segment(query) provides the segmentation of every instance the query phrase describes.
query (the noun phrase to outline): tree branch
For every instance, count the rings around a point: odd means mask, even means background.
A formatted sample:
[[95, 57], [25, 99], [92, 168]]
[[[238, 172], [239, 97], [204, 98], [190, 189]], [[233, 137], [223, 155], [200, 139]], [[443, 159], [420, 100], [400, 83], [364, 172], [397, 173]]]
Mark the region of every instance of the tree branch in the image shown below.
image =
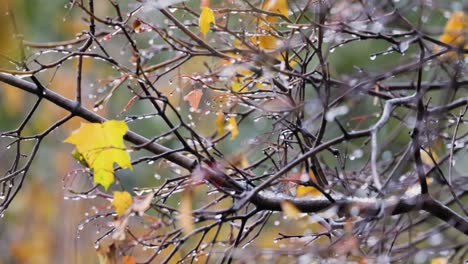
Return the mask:
[[[0, 73], [0, 81], [11, 85], [27, 92], [34, 94], [47, 100], [77, 116], [91, 122], [103, 122], [107, 120], [103, 117], [96, 114], [80, 105], [75, 101], [68, 99], [57, 93], [45, 87], [39, 87], [35, 84], [21, 79], [17, 77], [3, 73]], [[128, 131], [125, 137], [126, 140], [136, 145], [144, 145], [144, 149], [145, 149], [157, 155], [165, 153], [169, 153], [174, 150], [171, 149], [156, 143], [147, 144], [150, 140], [132, 131]], [[166, 155], [166, 159], [186, 169], [191, 170], [196, 166], [197, 162], [178, 153], [173, 153]]]

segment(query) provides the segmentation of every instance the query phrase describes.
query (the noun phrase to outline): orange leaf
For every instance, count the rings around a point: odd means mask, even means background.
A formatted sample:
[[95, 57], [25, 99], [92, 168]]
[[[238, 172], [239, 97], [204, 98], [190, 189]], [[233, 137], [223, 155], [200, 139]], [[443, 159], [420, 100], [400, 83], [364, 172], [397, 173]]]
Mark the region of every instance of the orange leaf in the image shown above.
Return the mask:
[[217, 130], [218, 136], [222, 136], [224, 133], [224, 127], [225, 117], [223, 112], [222, 111], [218, 111], [216, 118], [215, 123]]
[[136, 258], [133, 256], [124, 256], [123, 259], [123, 264], [136, 264]]
[[190, 104], [192, 109], [197, 110], [202, 96], [203, 94], [203, 90], [201, 89], [195, 89], [187, 94], [183, 99], [184, 101], [188, 101]]

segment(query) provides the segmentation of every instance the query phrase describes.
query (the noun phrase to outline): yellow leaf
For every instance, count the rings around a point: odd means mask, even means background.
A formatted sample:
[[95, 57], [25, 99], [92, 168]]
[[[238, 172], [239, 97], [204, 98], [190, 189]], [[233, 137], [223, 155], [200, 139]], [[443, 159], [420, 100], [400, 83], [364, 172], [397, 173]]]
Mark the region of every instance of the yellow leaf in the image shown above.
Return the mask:
[[281, 202], [281, 207], [283, 212], [287, 217], [292, 219], [296, 219], [300, 217], [301, 211], [291, 202], [286, 200]]
[[209, 32], [211, 23], [215, 24], [215, 19], [213, 11], [208, 7], [204, 6], [202, 7], [201, 8], [201, 13], [199, 21], [199, 25], [200, 31], [205, 37], [208, 32]]
[[465, 36], [468, 32], [468, 17], [463, 11], [459, 11], [453, 13], [447, 22], [443, 34], [440, 38], [441, 41], [452, 45], [460, 45], [466, 42]]
[[446, 264], [448, 263], [448, 259], [444, 257], [437, 257], [439, 258], [435, 258], [431, 260], [430, 264]]
[[217, 130], [218, 136], [222, 136], [224, 133], [224, 127], [225, 117], [223, 112], [222, 111], [218, 111], [215, 122]]
[[[254, 44], [258, 45], [259, 48], [267, 50], [272, 50], [277, 48], [278, 46], [278, 40], [275, 36], [271, 35], [262, 35], [258, 36], [253, 36], [251, 39], [251, 40]], [[268, 34], [272, 34], [270, 33], [265, 33]]]
[[113, 199], [112, 204], [116, 210], [116, 213], [120, 216], [124, 215], [126, 211], [132, 204], [132, 197], [129, 192], [124, 191], [120, 192], [121, 191], [115, 191], [113, 194]]
[[322, 193], [316, 188], [312, 186], [308, 186], [298, 185], [296, 191], [296, 196], [299, 197], [310, 196], [314, 196], [314, 197], [322, 195]]
[[[435, 152], [434, 150], [430, 151], [429, 150], [425, 150], [421, 149], [420, 152], [422, 162], [427, 165], [432, 166], [434, 165], [434, 163], [432, 159], [433, 157], [434, 160], [437, 161], [438, 160], [438, 156]], [[432, 157], [431, 159], [431, 155]]]
[[288, 17], [288, 7], [287, 0], [266, 0], [264, 4], [262, 9], [266, 11], [277, 13], [281, 14], [287, 17]]
[[234, 117], [230, 117], [228, 120], [228, 125], [226, 127], [231, 133], [231, 140], [234, 140], [239, 134], [239, 132], [236, 120]]
[[179, 210], [180, 214], [178, 218], [178, 222], [180, 227], [181, 227], [185, 234], [187, 234], [191, 233], [194, 228], [194, 225], [192, 217], [192, 195], [191, 190], [185, 189], [182, 193], [181, 195], [180, 208]]
[[201, 99], [203, 94], [203, 90], [201, 89], [195, 89], [187, 94], [183, 99], [184, 101], [188, 101], [190, 104], [192, 109], [197, 110]]
[[136, 264], [136, 258], [133, 256], [124, 256], [123, 259], [123, 264]]
[[69, 143], [76, 145], [76, 150], [81, 156], [84, 161], [94, 172], [94, 182], [102, 185], [106, 190], [114, 181], [114, 170], [113, 166], [116, 162], [120, 167], [132, 169], [129, 152], [127, 152], [123, 141], [123, 137], [128, 129], [127, 124], [123, 121], [112, 120], [101, 123], [82, 123], [80, 128], [72, 132], [70, 136], [63, 141]]
[[239, 91], [245, 90], [243, 86], [243, 85], [238, 82], [232, 82], [231, 87], [232, 91], [237, 92], [241, 92]]

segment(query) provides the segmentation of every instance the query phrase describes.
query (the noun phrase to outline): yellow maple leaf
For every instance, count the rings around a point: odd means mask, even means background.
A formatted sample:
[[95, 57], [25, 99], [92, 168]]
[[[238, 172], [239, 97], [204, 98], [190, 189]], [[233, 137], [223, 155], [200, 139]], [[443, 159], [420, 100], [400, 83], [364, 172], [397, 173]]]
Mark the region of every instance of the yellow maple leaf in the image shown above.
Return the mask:
[[230, 117], [228, 120], [228, 125], [226, 127], [231, 133], [231, 140], [234, 140], [239, 134], [239, 132], [237, 124], [235, 117]]
[[208, 32], [209, 32], [211, 23], [215, 24], [215, 19], [213, 11], [208, 7], [206, 6], [202, 6], [201, 8], [201, 12], [199, 20], [199, 25], [200, 31], [205, 37]]
[[113, 192], [113, 197], [112, 204], [116, 210], [116, 213], [120, 216], [124, 215], [127, 209], [131, 206], [133, 201], [132, 197], [129, 192], [124, 191], [120, 192], [121, 191], [117, 191]]
[[123, 121], [112, 120], [101, 123], [83, 123], [79, 129], [72, 132], [70, 136], [63, 141], [69, 143], [76, 145], [76, 150], [81, 156], [84, 161], [94, 172], [94, 182], [102, 185], [106, 190], [114, 181], [114, 170], [113, 166], [116, 162], [120, 167], [132, 169], [129, 152], [127, 152], [123, 141], [123, 137], [128, 129], [127, 124]]
[[218, 111], [216, 118], [215, 123], [217, 130], [218, 136], [222, 136], [224, 133], [224, 127], [225, 117], [223, 112], [222, 111]]

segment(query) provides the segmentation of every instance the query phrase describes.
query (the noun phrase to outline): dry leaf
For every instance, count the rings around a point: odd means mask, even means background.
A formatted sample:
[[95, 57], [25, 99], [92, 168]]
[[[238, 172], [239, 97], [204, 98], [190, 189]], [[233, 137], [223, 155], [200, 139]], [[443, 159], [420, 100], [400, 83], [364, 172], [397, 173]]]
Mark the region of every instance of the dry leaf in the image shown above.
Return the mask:
[[185, 234], [187, 234], [191, 233], [194, 228], [194, 225], [192, 215], [192, 194], [191, 190], [187, 189], [186, 189], [182, 192], [181, 197], [179, 213], [180, 212], [178, 219], [179, 226], [180, 226]]
[[100, 245], [97, 249], [97, 253], [99, 262], [99, 264], [117, 264], [116, 252], [116, 248], [114, 244], [112, 244], [112, 245], [108, 247], [104, 247]]
[[190, 104], [192, 109], [197, 110], [201, 99], [203, 94], [203, 90], [201, 89], [195, 89], [188, 93], [183, 99], [184, 101], [188, 101]]
[[141, 21], [139, 20], [135, 20], [132, 22], [133, 30], [137, 33], [139, 33], [141, 29]]
[[143, 197], [136, 197], [133, 203], [132, 207], [132, 211], [136, 212], [139, 215], [143, 215], [148, 208], [150, 207], [154, 194], [152, 193], [149, 194]]
[[125, 231], [129, 221], [130, 215], [129, 215], [124, 216], [124, 217], [116, 219], [113, 223], [115, 229], [112, 235], [112, 239], [120, 241], [125, 240], [126, 236], [126, 235]]

